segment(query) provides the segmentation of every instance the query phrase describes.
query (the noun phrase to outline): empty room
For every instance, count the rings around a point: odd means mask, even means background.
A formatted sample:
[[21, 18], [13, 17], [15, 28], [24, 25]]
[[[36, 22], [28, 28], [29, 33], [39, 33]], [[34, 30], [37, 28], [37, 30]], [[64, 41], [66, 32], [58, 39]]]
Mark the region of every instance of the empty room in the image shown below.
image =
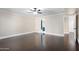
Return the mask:
[[79, 50], [78, 39], [78, 35], [79, 37], [78, 32], [79, 34], [78, 29], [79, 26], [78, 21], [79, 23], [78, 19], [79, 15], [78, 16], [79, 12], [79, 9], [75, 8], [0, 8], [0, 51], [74, 51]]

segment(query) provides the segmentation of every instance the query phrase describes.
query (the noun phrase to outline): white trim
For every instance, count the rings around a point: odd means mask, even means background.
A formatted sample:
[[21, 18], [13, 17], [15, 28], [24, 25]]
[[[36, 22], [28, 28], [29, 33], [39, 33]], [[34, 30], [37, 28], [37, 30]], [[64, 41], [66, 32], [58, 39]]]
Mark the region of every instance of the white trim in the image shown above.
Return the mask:
[[[44, 34], [51, 35], [57, 36], [64, 37], [64, 34], [60, 34], [52, 33], [46, 33]], [[40, 32], [35, 32], [38, 33], [42, 33]]]
[[50, 35], [61, 36], [59, 37], [64, 37], [64, 34], [59, 34], [51, 33], [46, 33], [46, 34]]
[[[78, 45], [79, 43], [79, 38], [78, 40]], [[75, 41], [76, 41], [76, 40], [75, 39]]]
[[[22, 35], [26, 34], [37, 33], [42, 33], [40, 32], [28, 32], [24, 33], [20, 33], [7, 36], [0, 37], [0, 39], [4, 39], [13, 37]], [[53, 35], [63, 37], [64, 35], [52, 33], [45, 33], [49, 35]]]
[[20, 33], [7, 36], [0, 37], [0, 39], [10, 38], [13, 37], [22, 35], [27, 34], [36, 33], [34, 32], [27, 32], [25, 33]]

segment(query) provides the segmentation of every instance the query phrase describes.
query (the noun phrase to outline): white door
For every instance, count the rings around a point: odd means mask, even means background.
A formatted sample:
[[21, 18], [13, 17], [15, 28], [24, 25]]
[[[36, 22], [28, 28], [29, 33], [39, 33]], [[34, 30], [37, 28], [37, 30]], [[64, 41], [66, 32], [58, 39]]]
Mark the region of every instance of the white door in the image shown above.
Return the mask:
[[69, 20], [69, 27], [70, 39], [71, 37], [75, 39], [73, 40], [76, 40], [76, 14], [72, 15], [70, 15], [68, 16]]

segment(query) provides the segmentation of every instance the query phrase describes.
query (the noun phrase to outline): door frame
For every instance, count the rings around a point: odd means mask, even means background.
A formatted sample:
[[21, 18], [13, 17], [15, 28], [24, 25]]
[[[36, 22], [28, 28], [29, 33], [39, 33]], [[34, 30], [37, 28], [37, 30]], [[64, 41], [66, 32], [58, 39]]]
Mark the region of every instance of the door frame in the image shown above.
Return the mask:
[[76, 44], [78, 44], [78, 15], [76, 15]]

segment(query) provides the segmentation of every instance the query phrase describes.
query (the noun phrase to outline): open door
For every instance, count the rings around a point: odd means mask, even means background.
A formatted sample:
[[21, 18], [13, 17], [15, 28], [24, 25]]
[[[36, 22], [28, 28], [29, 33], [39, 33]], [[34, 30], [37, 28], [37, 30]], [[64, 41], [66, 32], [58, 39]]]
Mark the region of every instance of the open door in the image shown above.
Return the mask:
[[77, 30], [76, 23], [76, 14], [72, 15], [69, 15], [69, 39], [74, 39], [72, 40], [76, 41], [76, 33], [77, 35], [76, 30]]
[[45, 48], [45, 32], [46, 34], [45, 27], [45, 19], [43, 17], [41, 20], [41, 47], [44, 48]]

